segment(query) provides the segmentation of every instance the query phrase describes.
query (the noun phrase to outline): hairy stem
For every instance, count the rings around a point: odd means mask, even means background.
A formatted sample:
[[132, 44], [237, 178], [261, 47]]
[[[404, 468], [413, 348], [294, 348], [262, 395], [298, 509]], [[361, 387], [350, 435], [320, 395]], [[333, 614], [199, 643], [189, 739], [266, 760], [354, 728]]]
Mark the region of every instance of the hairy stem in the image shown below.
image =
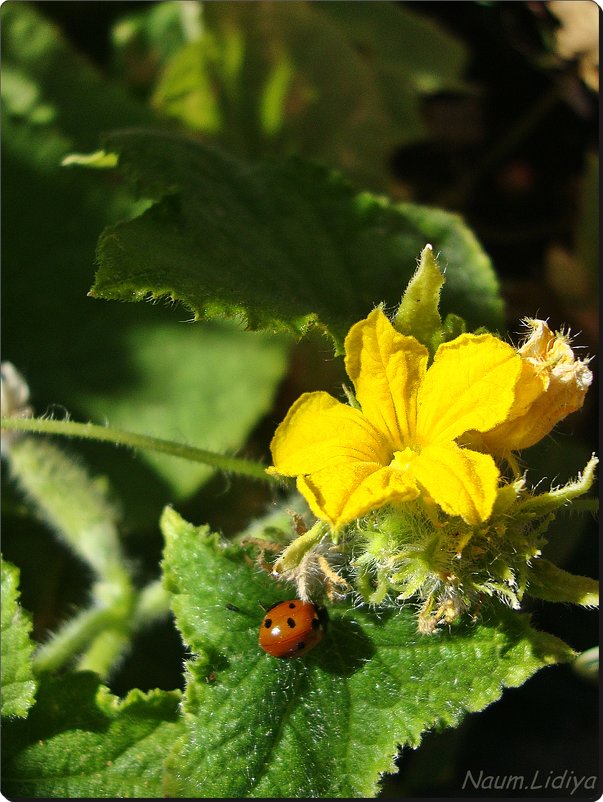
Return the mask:
[[157, 619], [161, 618], [169, 613], [170, 609], [170, 594], [163, 587], [161, 579], [158, 579], [146, 585], [140, 592], [136, 600], [131, 620], [133, 628], [136, 629], [150, 624]]
[[111, 624], [114, 619], [114, 612], [109, 608], [95, 606], [81, 612], [56, 632], [50, 640], [39, 648], [33, 659], [33, 667], [37, 673], [56, 670], [63, 666], [79, 652], [101, 631]]
[[277, 481], [265, 473], [265, 466], [260, 463], [242, 458], [228, 456], [176, 442], [89, 423], [82, 423], [66, 420], [56, 420], [41, 418], [2, 418], [0, 424], [3, 429], [23, 431], [41, 434], [57, 435], [110, 442], [117, 445], [158, 452], [208, 465], [227, 472], [265, 481]]

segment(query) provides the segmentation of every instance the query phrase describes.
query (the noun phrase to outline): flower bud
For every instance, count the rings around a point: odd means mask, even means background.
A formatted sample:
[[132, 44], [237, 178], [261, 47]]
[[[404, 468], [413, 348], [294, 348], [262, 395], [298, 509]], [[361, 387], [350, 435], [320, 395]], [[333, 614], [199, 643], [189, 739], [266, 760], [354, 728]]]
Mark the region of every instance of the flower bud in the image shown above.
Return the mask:
[[561, 332], [552, 332], [545, 321], [526, 318], [525, 323], [531, 330], [518, 351], [522, 361], [522, 373], [516, 387], [516, 396], [507, 420], [481, 436], [483, 446], [492, 453], [503, 454], [526, 448], [538, 442], [551, 431], [556, 424], [568, 415], [582, 407], [586, 393], [592, 381], [592, 374], [588, 367], [588, 360], [577, 359], [570, 345], [569, 336]]
[[[24, 379], [11, 362], [1, 362], [0, 371], [0, 403], [3, 417], [16, 417], [21, 418], [34, 416], [29, 401], [29, 388]], [[7, 456], [10, 447], [14, 441], [20, 437], [21, 433], [14, 431], [2, 433], [2, 455]]]

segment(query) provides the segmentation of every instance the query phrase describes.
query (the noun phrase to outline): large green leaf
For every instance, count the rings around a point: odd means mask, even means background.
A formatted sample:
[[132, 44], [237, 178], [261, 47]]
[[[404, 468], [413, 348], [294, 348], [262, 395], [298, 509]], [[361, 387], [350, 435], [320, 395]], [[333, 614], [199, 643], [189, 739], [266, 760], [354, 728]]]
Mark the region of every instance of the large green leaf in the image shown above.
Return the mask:
[[40, 687], [37, 702], [27, 721], [13, 723], [4, 732], [3, 765], [3, 791], [11, 796], [24, 797], [100, 798], [163, 797], [163, 760], [182, 727], [179, 712], [180, 693], [155, 690], [145, 694], [137, 690], [131, 691], [123, 701], [111, 696], [95, 674], [87, 671], [56, 677], [45, 677]]
[[19, 572], [17, 568], [1, 559], [1, 716], [15, 716], [24, 717], [33, 703], [37, 684], [33, 675], [31, 660], [34, 646], [30, 639], [31, 621], [19, 605]]
[[457, 725], [467, 712], [480, 710], [500, 697], [503, 687], [520, 685], [543, 665], [571, 658], [571, 649], [554, 637], [532, 630], [526, 617], [502, 609], [493, 617], [478, 624], [458, 625], [429, 637], [417, 634], [413, 610], [380, 611], [342, 606], [331, 608], [329, 629], [322, 643], [303, 658], [281, 661], [262, 652], [257, 641], [263, 606], [292, 594], [245, 561], [239, 548], [224, 545], [204, 527], [194, 528], [168, 508], [162, 522], [166, 543], [164, 565], [166, 587], [172, 592], [175, 617], [185, 642], [198, 656], [190, 665], [184, 707], [188, 730], [177, 742], [167, 762], [166, 790], [169, 795], [196, 797], [362, 797], [376, 794], [380, 773], [393, 770], [398, 744], [418, 745], [425, 730]]
[[[106, 418], [114, 425], [130, 431], [151, 434], [218, 452], [233, 452], [241, 447], [255, 424], [271, 407], [276, 389], [287, 367], [288, 346], [282, 338], [269, 337], [263, 334], [250, 335], [234, 325], [218, 322], [194, 326], [172, 322], [148, 321], [144, 326], [141, 321], [123, 334], [122, 346], [129, 354], [131, 391], [114, 394], [112, 388], [80, 391], [83, 401], [98, 419]], [[182, 497], [190, 495], [213, 473], [213, 469], [202, 464], [146, 453], [143, 457], [170, 486], [175, 495]]]
[[264, 153], [296, 153], [318, 158], [351, 174], [364, 185], [382, 187], [387, 181], [387, 159], [394, 147], [426, 136], [420, 106], [423, 95], [457, 85], [466, 61], [463, 45], [433, 24], [405, 8], [391, 3], [301, 3], [242, 3], [214, 2], [205, 4], [201, 36], [170, 58], [153, 97], [156, 107], [240, 156], [256, 158]]
[[263, 162], [250, 167], [195, 141], [149, 131], [124, 131], [108, 136], [107, 147], [119, 153], [122, 172], [146, 195], [161, 200], [137, 218], [105, 230], [97, 249], [100, 266], [92, 293], [97, 297], [131, 301], [162, 298], [181, 301], [199, 318], [226, 315], [243, 317], [250, 328], [283, 329], [302, 335], [313, 324], [328, 332], [339, 349], [349, 327], [382, 301], [394, 306], [416, 266], [416, 259], [427, 241], [431, 243], [447, 273], [441, 309], [463, 315], [472, 327], [486, 323], [496, 328], [502, 321], [497, 282], [485, 253], [460, 218], [442, 211], [411, 204], [394, 205], [367, 193], [357, 194], [342, 177], [316, 165], [296, 160]]
[[[134, 214], [139, 207], [113, 177], [97, 170], [84, 173], [60, 167], [60, 160], [70, 151], [90, 148], [109, 125], [152, 123], [152, 115], [74, 54], [55, 28], [43, 20], [31, 4], [10, 4], [3, 6], [3, 65], [8, 73], [3, 88], [3, 354], [24, 373], [30, 385], [36, 412], [44, 413], [53, 402], [80, 419], [91, 419], [219, 450], [239, 449], [269, 403], [286, 366], [286, 347], [282, 342], [250, 337], [230, 326], [195, 327], [184, 322], [181, 310], [97, 304], [87, 297], [97, 235], [107, 224]], [[152, 521], [169, 498], [190, 494], [209, 476], [210, 470], [165, 457], [132, 461], [124, 452], [106, 453], [89, 451], [90, 462], [118, 485], [129, 519]]]

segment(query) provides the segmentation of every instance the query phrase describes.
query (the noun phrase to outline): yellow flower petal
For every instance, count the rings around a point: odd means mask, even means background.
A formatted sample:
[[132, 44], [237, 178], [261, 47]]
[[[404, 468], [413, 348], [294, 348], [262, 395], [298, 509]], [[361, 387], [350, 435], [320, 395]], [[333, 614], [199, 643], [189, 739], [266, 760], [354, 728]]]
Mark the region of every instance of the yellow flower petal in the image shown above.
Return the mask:
[[411, 464], [410, 469], [418, 482], [438, 505], [448, 514], [461, 516], [467, 523], [475, 525], [481, 523], [489, 517], [496, 497], [499, 472], [491, 456], [461, 448], [454, 443], [426, 446]]
[[553, 333], [543, 320], [527, 320], [531, 333], [518, 352], [521, 359], [523, 370], [516, 389], [516, 398], [506, 421], [482, 436], [482, 443], [491, 453], [504, 454], [526, 448], [538, 442], [550, 432], [559, 421], [582, 407], [586, 393], [592, 381], [592, 374], [585, 360], [576, 359], [567, 336]]
[[268, 469], [269, 473], [289, 476], [306, 475], [326, 468], [337, 472], [341, 463], [354, 462], [364, 462], [381, 465], [389, 464], [393, 453], [384, 438], [359, 411], [341, 403], [325, 392], [305, 393], [293, 404], [282, 423], [278, 426], [271, 444], [274, 466]]
[[499, 474], [492, 457], [457, 445], [454, 440], [464, 434], [489, 431], [509, 418], [509, 409], [521, 410], [533, 404], [539, 390], [532, 374], [526, 377], [525, 387], [516, 390], [523, 362], [515, 350], [491, 335], [464, 335], [438, 349], [433, 365], [427, 370], [428, 351], [416, 339], [397, 333], [380, 308], [351, 328], [346, 341], [346, 365], [363, 411], [344, 405], [326, 393], [306, 393], [291, 408], [276, 432], [271, 445], [274, 463], [268, 472], [297, 477], [298, 487], [318, 517], [338, 527], [390, 502], [408, 502], [422, 493], [449, 514], [459, 516], [472, 525], [488, 518], [495, 500]]
[[583, 403], [576, 403], [575, 398], [568, 393], [564, 392], [565, 388], [557, 386], [533, 402], [528, 412], [518, 418], [502, 424], [492, 430], [482, 435], [482, 441], [485, 448], [495, 454], [507, 454], [512, 451], [522, 450], [536, 444], [552, 431], [556, 424], [581, 407]]
[[375, 309], [368, 317], [351, 328], [345, 340], [346, 360], [346, 370], [355, 387], [356, 395], [365, 417], [386, 436], [394, 450], [400, 450], [413, 439], [416, 419], [416, 399], [418, 388], [424, 376], [428, 357], [428, 350], [413, 337], [398, 334], [381, 309]]
[[328, 468], [304, 477], [298, 477], [297, 486], [308, 502], [313, 512], [319, 517], [337, 528], [390, 502], [410, 501], [419, 495], [419, 491], [413, 478], [410, 474], [374, 463], [358, 462], [344, 464], [334, 471]]
[[521, 371], [521, 360], [513, 348], [490, 334], [478, 335], [464, 334], [454, 340], [439, 347], [418, 393], [417, 430], [416, 441], [418, 445], [442, 444], [453, 440], [469, 430], [486, 431], [505, 420], [514, 401], [516, 384]]

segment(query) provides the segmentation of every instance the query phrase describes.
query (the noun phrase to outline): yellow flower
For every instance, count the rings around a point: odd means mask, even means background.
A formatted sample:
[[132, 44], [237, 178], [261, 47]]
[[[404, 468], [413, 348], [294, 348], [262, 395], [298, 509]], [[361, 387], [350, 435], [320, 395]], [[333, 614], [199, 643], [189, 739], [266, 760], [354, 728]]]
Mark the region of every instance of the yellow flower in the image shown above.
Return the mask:
[[549, 433], [557, 423], [571, 413], [581, 408], [587, 391], [593, 378], [585, 360], [576, 359], [566, 335], [552, 332], [544, 320], [528, 319], [524, 321], [531, 331], [518, 351], [522, 363], [522, 375], [517, 387], [516, 398], [506, 421], [490, 431], [475, 438], [471, 438], [472, 442], [480, 442], [485, 449], [494, 454], [506, 455], [513, 451], [526, 448], [536, 443]]
[[305, 393], [296, 401], [277, 430], [271, 444], [274, 463], [269, 473], [297, 477], [297, 486], [316, 515], [336, 528], [388, 503], [406, 502], [421, 496], [438, 504], [447, 514], [459, 516], [474, 525], [489, 518], [496, 495], [499, 473], [492, 456], [461, 447], [455, 441], [470, 430], [485, 432], [505, 420], [512, 406], [523, 363], [514, 348], [489, 334], [477, 335], [465, 334], [439, 347], [431, 366], [427, 368], [428, 350], [413, 337], [398, 333], [381, 310], [377, 309], [350, 329], [345, 341], [346, 370], [354, 385], [360, 410], [345, 405], [324, 392]]

